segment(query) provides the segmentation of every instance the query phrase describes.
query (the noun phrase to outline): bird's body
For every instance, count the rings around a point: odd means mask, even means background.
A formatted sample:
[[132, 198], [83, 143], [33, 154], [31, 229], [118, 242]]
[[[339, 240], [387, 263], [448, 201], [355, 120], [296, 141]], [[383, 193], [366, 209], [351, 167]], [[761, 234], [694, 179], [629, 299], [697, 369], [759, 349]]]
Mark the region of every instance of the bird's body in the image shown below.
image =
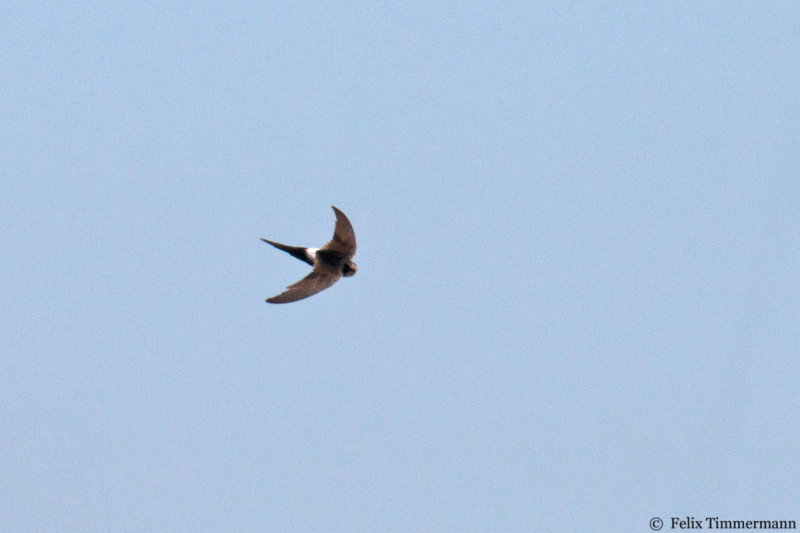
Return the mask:
[[282, 293], [267, 299], [268, 303], [287, 303], [306, 298], [331, 286], [343, 277], [353, 276], [357, 271], [357, 265], [351, 260], [356, 251], [356, 240], [352, 226], [346, 216], [336, 207], [332, 206], [337, 219], [333, 238], [321, 248], [314, 248], [290, 246], [262, 238], [261, 240], [311, 265], [313, 269], [306, 277], [291, 285]]

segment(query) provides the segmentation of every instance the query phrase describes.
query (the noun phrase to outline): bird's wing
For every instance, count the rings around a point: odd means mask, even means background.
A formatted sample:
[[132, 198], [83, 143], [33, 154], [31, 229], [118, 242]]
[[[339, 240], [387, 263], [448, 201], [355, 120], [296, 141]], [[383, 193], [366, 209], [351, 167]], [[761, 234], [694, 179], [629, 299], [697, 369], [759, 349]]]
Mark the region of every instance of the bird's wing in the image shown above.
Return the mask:
[[337, 252], [348, 258], [352, 258], [356, 252], [356, 237], [352, 225], [344, 213], [334, 206], [332, 206], [337, 218], [334, 233], [332, 240], [323, 246], [320, 250], [328, 250]]
[[291, 285], [282, 293], [265, 300], [270, 303], [288, 303], [300, 300], [313, 295], [331, 286], [342, 277], [341, 272], [335, 271], [323, 265], [315, 267], [314, 270], [301, 280]]

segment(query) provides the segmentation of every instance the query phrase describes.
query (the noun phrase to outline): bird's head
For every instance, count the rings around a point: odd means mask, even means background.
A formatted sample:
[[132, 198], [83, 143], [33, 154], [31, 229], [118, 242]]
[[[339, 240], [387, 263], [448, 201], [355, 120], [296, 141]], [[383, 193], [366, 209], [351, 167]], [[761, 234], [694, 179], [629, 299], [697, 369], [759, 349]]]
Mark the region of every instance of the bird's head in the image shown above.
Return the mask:
[[342, 272], [344, 277], [348, 277], [353, 276], [358, 270], [357, 264], [351, 261], [346, 261], [348, 262], [344, 263]]

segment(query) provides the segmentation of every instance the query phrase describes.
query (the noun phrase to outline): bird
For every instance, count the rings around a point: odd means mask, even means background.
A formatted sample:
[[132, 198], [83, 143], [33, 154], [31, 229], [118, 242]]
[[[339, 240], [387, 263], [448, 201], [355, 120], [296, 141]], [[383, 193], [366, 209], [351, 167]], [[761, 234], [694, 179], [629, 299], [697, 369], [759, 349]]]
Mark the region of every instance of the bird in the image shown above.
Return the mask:
[[336, 222], [333, 237], [330, 241], [320, 248], [299, 247], [286, 245], [263, 238], [261, 240], [311, 265], [313, 269], [308, 275], [299, 281], [287, 287], [285, 291], [275, 296], [266, 299], [266, 302], [275, 304], [288, 303], [304, 299], [330, 287], [343, 277], [352, 277], [359, 269], [352, 259], [356, 252], [356, 237], [352, 226], [346, 215], [335, 206], [331, 206], [336, 216]]

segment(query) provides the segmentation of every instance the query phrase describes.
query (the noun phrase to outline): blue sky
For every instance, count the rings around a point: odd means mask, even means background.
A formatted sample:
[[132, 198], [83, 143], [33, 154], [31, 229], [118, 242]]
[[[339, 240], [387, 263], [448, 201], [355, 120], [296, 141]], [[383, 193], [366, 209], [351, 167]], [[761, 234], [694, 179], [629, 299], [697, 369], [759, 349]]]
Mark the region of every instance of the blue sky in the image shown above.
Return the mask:
[[[459, 3], [331, 4], [45, 3], [8, 3], [0, 9], [0, 213], [0, 296], [0, 530], [14, 531], [647, 531], [650, 518], [681, 516], [799, 520], [800, 331], [800, 7], [795, 3]], [[317, 247], [331, 238], [333, 204], [349, 215], [357, 233], [359, 274], [306, 301], [276, 307], [263, 301], [306, 274], [306, 265], [262, 243], [259, 237]]]

